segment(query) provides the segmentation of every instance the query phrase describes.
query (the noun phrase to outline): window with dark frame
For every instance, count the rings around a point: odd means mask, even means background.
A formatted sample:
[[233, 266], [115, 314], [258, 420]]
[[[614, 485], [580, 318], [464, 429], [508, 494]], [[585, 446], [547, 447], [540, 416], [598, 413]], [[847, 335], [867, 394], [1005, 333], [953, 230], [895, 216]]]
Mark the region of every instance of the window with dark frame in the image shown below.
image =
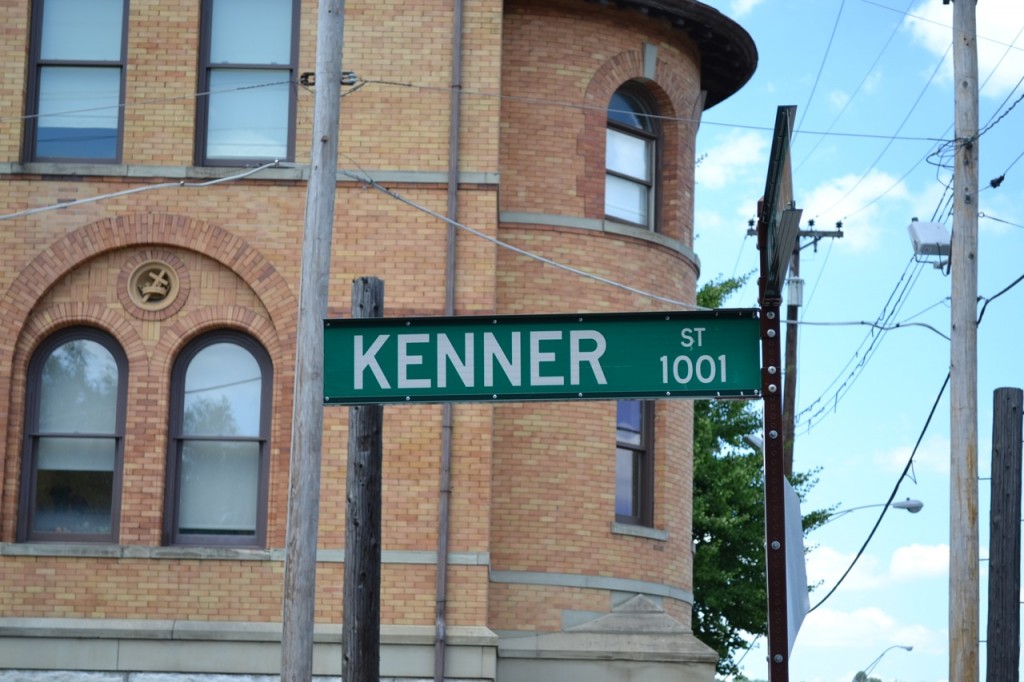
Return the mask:
[[18, 541], [81, 542], [117, 542], [119, 526], [127, 375], [127, 360], [120, 346], [111, 336], [97, 329], [80, 327], [62, 330], [43, 341], [30, 359], [26, 388], [26, 410]]
[[620, 400], [617, 404], [616, 429], [617, 436], [616, 459], [615, 513], [617, 522], [648, 527], [653, 526], [654, 442], [654, 401]]
[[655, 230], [656, 222], [656, 186], [659, 140], [659, 127], [655, 118], [656, 112], [646, 93], [636, 84], [626, 84], [614, 93], [609, 105], [606, 138], [605, 215], [609, 218]]
[[123, 119], [123, 98], [127, 45], [126, 30], [128, 0], [34, 0], [32, 15], [32, 30], [26, 103], [25, 156], [28, 161], [120, 163]]
[[299, 2], [295, 0], [204, 0], [202, 6], [199, 88], [201, 95], [197, 101], [197, 126], [196, 165], [244, 166], [276, 160], [292, 160], [294, 156], [294, 138]]
[[269, 461], [269, 435], [272, 371], [270, 359], [264, 348], [251, 337], [232, 331], [219, 331], [199, 337], [181, 351], [172, 371], [164, 545], [217, 545], [261, 547], [265, 544]]

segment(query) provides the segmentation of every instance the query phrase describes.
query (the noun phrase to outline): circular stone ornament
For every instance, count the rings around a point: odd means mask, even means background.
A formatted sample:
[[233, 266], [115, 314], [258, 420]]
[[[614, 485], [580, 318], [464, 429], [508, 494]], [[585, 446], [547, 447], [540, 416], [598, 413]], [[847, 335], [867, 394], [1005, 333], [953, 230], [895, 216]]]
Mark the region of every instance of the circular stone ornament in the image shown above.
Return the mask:
[[189, 284], [189, 278], [182, 262], [171, 254], [155, 254], [149, 253], [136, 258], [127, 264], [122, 274], [119, 295], [123, 305], [137, 316], [146, 319], [164, 319], [178, 311], [187, 299]]

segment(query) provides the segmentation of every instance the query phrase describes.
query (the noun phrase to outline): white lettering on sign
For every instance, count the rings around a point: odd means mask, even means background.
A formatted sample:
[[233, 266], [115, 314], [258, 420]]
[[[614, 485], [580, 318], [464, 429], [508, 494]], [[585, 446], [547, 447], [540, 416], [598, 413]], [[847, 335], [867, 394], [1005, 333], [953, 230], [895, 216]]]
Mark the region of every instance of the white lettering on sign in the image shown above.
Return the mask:
[[[606, 349], [606, 341], [603, 335], [594, 330], [572, 330], [570, 334], [570, 383], [577, 386], [580, 382], [580, 365], [584, 362], [589, 364], [597, 382], [606, 386], [607, 381], [599, 361]], [[583, 340], [593, 341], [595, 345], [593, 350], [585, 352], [581, 350], [581, 344]]]
[[[548, 386], [580, 385], [587, 371], [600, 386], [608, 383], [600, 361], [608, 348], [606, 338], [597, 330], [570, 330], [566, 341], [564, 332], [557, 330], [537, 330], [528, 332], [524, 350], [524, 332], [514, 331], [509, 333], [504, 347], [493, 332], [464, 333], [461, 351], [447, 334], [412, 333], [395, 335], [395, 346], [390, 346], [392, 334], [382, 334], [375, 337], [353, 336], [353, 390], [364, 390], [367, 386], [369, 373], [380, 389], [410, 389], [448, 388], [448, 383], [461, 383], [464, 388], [475, 388], [477, 361], [482, 364], [482, 385], [491, 389], [502, 374], [510, 386], [519, 387], [523, 385], [524, 353], [529, 367], [529, 386]], [[381, 355], [396, 358], [397, 364], [390, 379], [381, 362]], [[393, 349], [391, 354], [384, 352], [389, 346]]]
[[371, 370], [380, 387], [387, 389], [390, 385], [375, 356], [388, 339], [390, 335], [384, 335], [377, 337], [366, 352], [363, 351], [363, 335], [356, 335], [354, 341], [354, 389], [359, 390], [363, 389], [363, 374], [366, 368]]
[[468, 388], [473, 387], [475, 382], [473, 370], [474, 365], [473, 333], [465, 333], [464, 338], [465, 358], [460, 358], [447, 335], [442, 333], [438, 335], [437, 370], [438, 388], [447, 388], [446, 365], [446, 360], [457, 373], [463, 385]]
[[[702, 335], [706, 328], [700, 327], [696, 328], [683, 328], [680, 333], [681, 339], [680, 346], [687, 348], [691, 348], [695, 345], [700, 348], [703, 342]], [[696, 332], [696, 340], [694, 337], [694, 332]]]
[[537, 386], [564, 385], [564, 376], [542, 376], [540, 366], [542, 364], [556, 361], [556, 352], [541, 352], [540, 347], [541, 341], [556, 341], [562, 338], [562, 331], [531, 331], [530, 336], [530, 385]]
[[431, 384], [430, 379], [408, 379], [408, 370], [410, 366], [423, 365], [423, 355], [413, 355], [409, 353], [409, 344], [424, 344], [429, 342], [429, 334], [399, 334], [398, 339], [398, 372], [397, 387], [401, 389], [430, 388]]
[[511, 333], [512, 349], [512, 359], [507, 356], [492, 333], [487, 331], [484, 335], [483, 347], [484, 363], [484, 387], [494, 387], [494, 362], [496, 358], [513, 386], [521, 386], [520, 332]]

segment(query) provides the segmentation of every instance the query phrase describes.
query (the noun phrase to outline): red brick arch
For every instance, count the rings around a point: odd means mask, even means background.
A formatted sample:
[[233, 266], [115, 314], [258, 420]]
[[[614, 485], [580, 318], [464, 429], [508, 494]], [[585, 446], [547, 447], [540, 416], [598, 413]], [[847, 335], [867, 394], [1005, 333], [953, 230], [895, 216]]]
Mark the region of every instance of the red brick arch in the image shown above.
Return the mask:
[[[23, 379], [16, 373], [41, 338], [58, 329], [75, 324], [88, 324], [105, 329], [118, 339], [127, 355], [130, 370], [138, 370], [149, 363], [148, 353], [137, 331], [119, 312], [98, 304], [70, 303], [54, 305], [41, 312], [35, 309], [41, 297], [76, 269], [97, 256], [117, 250], [149, 246], [172, 247], [199, 253], [231, 270], [254, 291], [266, 309], [269, 319], [238, 307], [222, 306], [200, 311], [169, 327], [173, 332], [159, 342], [177, 349], [197, 332], [215, 325], [244, 329], [260, 340], [274, 359], [282, 357], [281, 351], [294, 345], [297, 301], [285, 279], [257, 249], [239, 236], [210, 223], [178, 215], [142, 213], [100, 220], [83, 226], [57, 240], [27, 264], [0, 299], [0, 429], [7, 451], [0, 459], [0, 474], [4, 489], [0, 490], [0, 538], [13, 537], [14, 518], [12, 502], [18, 479], [15, 472], [5, 471], [7, 462], [19, 462], [17, 440], [22, 408], [15, 409], [14, 399], [23, 391]], [[281, 386], [288, 384], [289, 366], [275, 369]]]
[[585, 199], [585, 216], [596, 218], [604, 217], [605, 131], [607, 116], [606, 109], [615, 91], [625, 83], [632, 81], [641, 83], [657, 105], [662, 131], [662, 175], [665, 180], [660, 196], [661, 224], [666, 235], [689, 245], [692, 226], [680, 224], [685, 217], [671, 201], [681, 192], [688, 177], [692, 185], [692, 172], [686, 173], [680, 164], [688, 141], [694, 137], [698, 120], [688, 121], [699, 97], [699, 84], [690, 83], [678, 75], [678, 64], [668, 64], [660, 55], [657, 60], [654, 81], [644, 76], [643, 49], [636, 49], [623, 52], [609, 59], [595, 72], [588, 85], [584, 97], [586, 107], [585, 124], [578, 143], [585, 157], [583, 175], [577, 179], [577, 193]]

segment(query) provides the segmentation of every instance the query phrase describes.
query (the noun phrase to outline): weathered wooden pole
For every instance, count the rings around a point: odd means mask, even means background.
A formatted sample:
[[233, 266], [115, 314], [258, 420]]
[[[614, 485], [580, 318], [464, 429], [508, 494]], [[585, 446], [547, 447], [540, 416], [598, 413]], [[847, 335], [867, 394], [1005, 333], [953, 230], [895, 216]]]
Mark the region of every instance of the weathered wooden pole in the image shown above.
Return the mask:
[[979, 657], [979, 595], [977, 368], [978, 189], [978, 67], [975, 1], [953, 3], [953, 41], [955, 96], [955, 163], [953, 183], [953, 226], [950, 262], [951, 271], [950, 490], [949, 637], [949, 679], [959, 682], [977, 682], [980, 674]]
[[314, 133], [307, 193], [296, 342], [296, 356], [284, 583], [283, 587], [281, 673], [282, 682], [309, 682], [312, 677], [316, 566], [323, 417], [323, 321], [326, 316], [336, 184], [339, 126], [344, 0], [319, 0]]
[[[379, 682], [382, 483], [382, 454], [383, 408], [381, 404], [351, 405], [349, 412], [348, 462], [347, 475], [344, 591], [343, 600], [344, 616], [342, 638], [342, 679], [346, 682]], [[353, 318], [378, 318], [383, 316], [383, 280], [365, 277], [353, 281], [351, 313]]]
[[992, 434], [992, 459], [987, 642], [987, 681], [992, 682], [1015, 682], [1019, 681], [1020, 639], [1021, 498], [1022, 455], [1024, 392], [1018, 388], [999, 388], [994, 393], [994, 404]]

